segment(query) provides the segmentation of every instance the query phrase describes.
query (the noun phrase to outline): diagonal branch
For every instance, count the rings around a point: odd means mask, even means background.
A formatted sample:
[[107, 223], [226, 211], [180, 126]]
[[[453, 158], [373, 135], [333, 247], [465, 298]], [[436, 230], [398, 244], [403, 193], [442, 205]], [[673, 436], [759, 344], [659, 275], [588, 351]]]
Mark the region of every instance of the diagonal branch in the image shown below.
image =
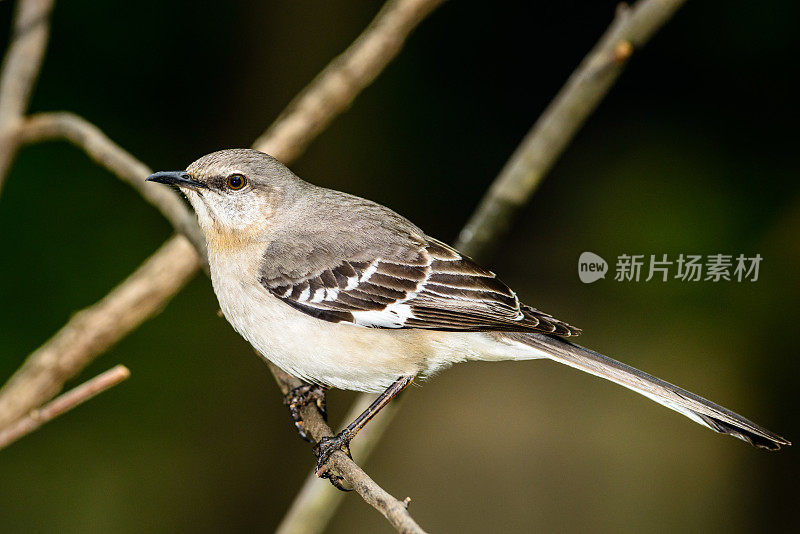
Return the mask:
[[15, 126], [21, 121], [26, 111], [35, 82], [38, 76], [50, 33], [50, 14], [54, 4], [53, 0], [22, 0], [17, 4], [10, 44], [4, 58], [0, 78], [0, 190], [19, 146], [14, 131]]
[[366, 29], [343, 53], [338, 56], [300, 93], [295, 97], [272, 125], [254, 142], [253, 147], [284, 162], [295, 160], [313, 139], [339, 114], [348, 108], [358, 94], [374, 80], [377, 76], [398, 54], [411, 31], [445, 0], [390, 0], [383, 7]]
[[631, 9], [625, 4], [619, 4], [615, 19], [600, 40], [583, 60], [525, 137], [493, 183], [459, 236], [457, 244], [465, 254], [475, 257], [485, 254], [491, 243], [506, 233], [519, 209], [526, 204], [540, 182], [590, 115], [594, 112], [621, 73], [635, 49], [643, 46], [686, 0], [640, 0]]
[[[333, 517], [346, 494], [327, 484], [320, 484], [314, 470], [312, 470], [277, 529], [275, 534], [306, 534], [322, 532]], [[352, 457], [362, 464], [367, 460], [382, 434], [402, 405], [403, 397], [399, 396], [381, 411], [380, 417], [373, 420], [358, 434], [358, 438], [349, 445]], [[365, 410], [375, 400], [375, 395], [364, 394], [358, 396], [342, 420], [347, 422], [353, 420]]]
[[122, 365], [118, 365], [61, 395], [41, 408], [30, 412], [27, 416], [17, 421], [11, 426], [0, 432], [0, 450], [22, 437], [36, 430], [44, 424], [72, 409], [86, 401], [127, 379], [130, 375], [128, 368]]
[[110, 139], [98, 128], [81, 117], [69, 112], [53, 112], [31, 115], [18, 128], [18, 139], [22, 144], [42, 142], [50, 140], [65, 140], [82, 149], [94, 162], [108, 170], [137, 191], [146, 200], [157, 208], [176, 230], [188, 238], [205, 262], [206, 252], [205, 239], [198, 225], [194, 214], [181, 199], [167, 188], [159, 187], [151, 187], [143, 180], [153, 172], [148, 167]]

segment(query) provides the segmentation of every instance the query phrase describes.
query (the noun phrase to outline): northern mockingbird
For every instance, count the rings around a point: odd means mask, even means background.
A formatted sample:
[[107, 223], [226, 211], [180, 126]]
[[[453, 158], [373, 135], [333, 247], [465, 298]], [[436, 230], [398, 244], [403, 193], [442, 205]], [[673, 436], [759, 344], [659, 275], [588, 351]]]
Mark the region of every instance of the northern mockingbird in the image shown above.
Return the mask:
[[[548, 358], [627, 387], [717, 432], [730, 434], [759, 447], [774, 450], [790, 442], [729, 410], [657, 378], [566, 340], [581, 333], [579, 329], [525, 304], [492, 273], [449, 246], [429, 236], [405, 218], [378, 203], [304, 182], [273, 157], [254, 150], [238, 149], [215, 152], [198, 159], [184, 171], [154, 173], [148, 180], [180, 187], [192, 205], [207, 240], [212, 283], [225, 319], [261, 354], [286, 372], [313, 385], [368, 392], [384, 392], [371, 407], [336, 437], [322, 441], [316, 448], [320, 467], [337, 447], [346, 449], [350, 440], [385, 404], [417, 377], [430, 375], [454, 363], [470, 360], [521, 360]], [[293, 402], [309, 402], [305, 390]]]

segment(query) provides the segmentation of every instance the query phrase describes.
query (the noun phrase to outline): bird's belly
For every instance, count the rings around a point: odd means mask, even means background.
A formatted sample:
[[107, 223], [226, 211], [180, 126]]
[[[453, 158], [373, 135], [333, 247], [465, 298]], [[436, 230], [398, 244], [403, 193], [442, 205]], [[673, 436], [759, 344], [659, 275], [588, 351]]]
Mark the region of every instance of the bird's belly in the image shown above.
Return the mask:
[[425, 332], [417, 330], [391, 330], [367, 328], [344, 323], [333, 323], [312, 317], [281, 301], [259, 286], [235, 282], [229, 283], [214, 279], [214, 288], [225, 317], [240, 334], [263, 356], [288, 373], [301, 379], [343, 389], [362, 391], [382, 391], [401, 376], [415, 375], [426, 369], [426, 348]]

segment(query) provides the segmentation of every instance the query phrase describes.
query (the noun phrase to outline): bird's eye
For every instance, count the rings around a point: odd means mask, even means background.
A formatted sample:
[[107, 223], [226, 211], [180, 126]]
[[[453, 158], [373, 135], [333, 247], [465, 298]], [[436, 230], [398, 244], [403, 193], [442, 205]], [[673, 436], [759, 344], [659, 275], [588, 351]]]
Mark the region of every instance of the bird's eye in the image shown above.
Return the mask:
[[232, 190], [239, 190], [243, 188], [247, 183], [246, 178], [241, 174], [236, 173], [231, 175], [227, 179], [227, 186]]

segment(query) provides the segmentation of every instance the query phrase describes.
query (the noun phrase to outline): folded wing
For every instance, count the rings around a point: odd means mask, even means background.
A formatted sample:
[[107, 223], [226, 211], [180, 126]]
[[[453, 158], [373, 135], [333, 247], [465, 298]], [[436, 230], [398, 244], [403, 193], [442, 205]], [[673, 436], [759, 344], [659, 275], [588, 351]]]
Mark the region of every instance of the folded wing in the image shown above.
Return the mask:
[[429, 238], [415, 250], [403, 250], [367, 261], [343, 260], [321, 271], [299, 276], [262, 277], [261, 284], [274, 295], [293, 307], [320, 319], [336, 322], [347, 322], [366, 327], [387, 328], [416, 328], [463, 331], [480, 331], [493, 330], [539, 332], [563, 336], [579, 335], [580, 330], [535, 309], [521, 304], [513, 291], [496, 277], [494, 273], [479, 266], [443, 243]]

